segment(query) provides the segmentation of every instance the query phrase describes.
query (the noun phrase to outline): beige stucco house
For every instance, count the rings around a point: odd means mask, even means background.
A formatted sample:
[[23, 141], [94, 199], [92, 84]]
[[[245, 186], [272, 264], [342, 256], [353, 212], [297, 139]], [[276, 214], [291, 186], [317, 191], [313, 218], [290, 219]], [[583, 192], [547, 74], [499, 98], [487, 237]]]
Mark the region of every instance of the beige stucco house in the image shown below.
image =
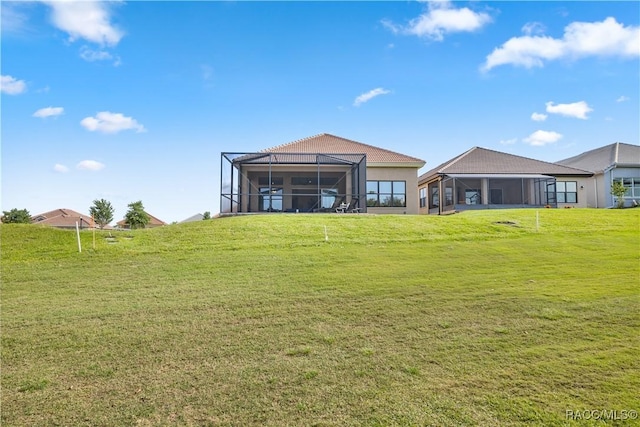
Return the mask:
[[421, 159], [333, 135], [324, 133], [253, 153], [234, 153], [226, 152], [221, 154], [221, 213], [294, 212], [335, 212], [340, 205], [349, 205], [347, 211], [375, 213], [419, 214], [417, 172], [426, 163]]
[[471, 209], [482, 209], [546, 206], [555, 207], [588, 207], [588, 188], [592, 180], [593, 172], [567, 166], [532, 159], [478, 147], [474, 147], [466, 152], [444, 163], [421, 175], [418, 180], [420, 213], [440, 214]]
[[588, 207], [602, 208], [612, 207], [616, 205], [615, 197], [611, 194], [611, 185], [617, 181], [622, 183], [626, 190], [623, 200], [626, 207], [640, 205], [640, 146], [617, 142], [556, 162], [562, 165], [593, 171], [593, 176], [588, 183], [589, 191], [586, 192], [585, 202]]

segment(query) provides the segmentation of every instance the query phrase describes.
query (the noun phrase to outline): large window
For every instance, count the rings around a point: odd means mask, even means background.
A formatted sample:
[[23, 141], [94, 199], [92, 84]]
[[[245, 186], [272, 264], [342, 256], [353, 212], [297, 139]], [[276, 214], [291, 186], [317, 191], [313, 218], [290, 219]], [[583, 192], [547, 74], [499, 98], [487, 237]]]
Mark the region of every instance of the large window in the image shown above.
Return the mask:
[[564, 182], [560, 181], [556, 181], [556, 201], [559, 203], [577, 203], [577, 182], [573, 181], [568, 181]]
[[283, 207], [283, 188], [268, 187], [260, 188], [260, 210], [267, 212], [278, 212], [282, 211]]
[[367, 181], [366, 187], [367, 193], [367, 206], [372, 207], [406, 207], [406, 181]]
[[621, 182], [625, 188], [625, 192], [624, 197], [627, 198], [640, 198], [640, 178], [616, 178], [613, 182]]
[[425, 187], [426, 188], [421, 188], [419, 191], [419, 204], [420, 208], [422, 208], [426, 207], [427, 203], [427, 188]]

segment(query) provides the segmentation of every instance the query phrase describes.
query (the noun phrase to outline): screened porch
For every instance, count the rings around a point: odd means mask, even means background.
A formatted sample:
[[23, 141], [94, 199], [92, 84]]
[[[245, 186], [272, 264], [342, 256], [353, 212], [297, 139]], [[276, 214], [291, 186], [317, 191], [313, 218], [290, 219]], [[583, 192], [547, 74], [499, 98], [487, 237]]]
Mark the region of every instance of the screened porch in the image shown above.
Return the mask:
[[342, 204], [348, 203], [353, 207], [359, 207], [361, 212], [366, 212], [366, 154], [255, 153], [221, 153], [221, 214], [283, 212], [333, 212]]
[[476, 209], [496, 209], [505, 208], [557, 206], [556, 193], [556, 179], [552, 176], [543, 175], [515, 174], [506, 175], [502, 174], [488, 175], [450, 174], [441, 176], [440, 179], [430, 182], [427, 187], [427, 193], [429, 213], [443, 213]]

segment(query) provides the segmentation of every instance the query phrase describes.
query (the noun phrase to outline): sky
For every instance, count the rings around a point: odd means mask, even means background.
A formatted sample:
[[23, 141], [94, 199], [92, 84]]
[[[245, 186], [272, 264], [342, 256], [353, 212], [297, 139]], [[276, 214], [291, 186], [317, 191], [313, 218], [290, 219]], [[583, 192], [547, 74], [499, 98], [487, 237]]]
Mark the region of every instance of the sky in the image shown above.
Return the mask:
[[219, 212], [221, 152], [254, 152], [325, 132], [426, 160], [422, 173], [476, 146], [551, 162], [616, 142], [640, 144], [640, 2], [392, 1], [363, 2], [133, 1], [125, 2], [59, 1], [1, 2], [1, 122], [2, 210], [27, 209], [32, 215], [63, 207], [86, 213], [95, 199], [107, 199], [115, 208], [114, 222], [124, 217], [128, 204], [140, 200], [148, 212], [166, 222], [180, 221], [200, 212]]

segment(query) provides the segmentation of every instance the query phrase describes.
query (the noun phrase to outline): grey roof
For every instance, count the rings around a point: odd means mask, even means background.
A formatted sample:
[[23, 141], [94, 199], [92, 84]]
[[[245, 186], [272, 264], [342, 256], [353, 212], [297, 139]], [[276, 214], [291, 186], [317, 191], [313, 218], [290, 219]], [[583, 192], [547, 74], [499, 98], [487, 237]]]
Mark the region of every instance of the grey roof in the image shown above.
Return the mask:
[[366, 154], [368, 164], [383, 163], [391, 163], [395, 164], [416, 167], [421, 167], [425, 164], [424, 160], [402, 154], [389, 150], [377, 147], [329, 134], [325, 133], [299, 140], [267, 149], [261, 151], [265, 153], [311, 153], [309, 154], [324, 153], [357, 154]]
[[608, 145], [585, 152], [573, 157], [558, 161], [557, 163], [564, 165], [592, 171], [596, 173], [599, 173], [614, 166], [625, 166], [640, 167], [640, 146], [617, 142], [612, 144]]
[[204, 219], [204, 215], [199, 213], [196, 214], [182, 221], [180, 221], [180, 223], [184, 223], [191, 222], [201, 221]]
[[497, 175], [501, 174], [505, 175], [522, 174], [558, 176], [592, 176], [592, 172], [552, 163], [537, 160], [474, 146], [472, 149], [430, 170], [419, 177], [419, 184], [427, 181], [436, 176], [451, 174]]

